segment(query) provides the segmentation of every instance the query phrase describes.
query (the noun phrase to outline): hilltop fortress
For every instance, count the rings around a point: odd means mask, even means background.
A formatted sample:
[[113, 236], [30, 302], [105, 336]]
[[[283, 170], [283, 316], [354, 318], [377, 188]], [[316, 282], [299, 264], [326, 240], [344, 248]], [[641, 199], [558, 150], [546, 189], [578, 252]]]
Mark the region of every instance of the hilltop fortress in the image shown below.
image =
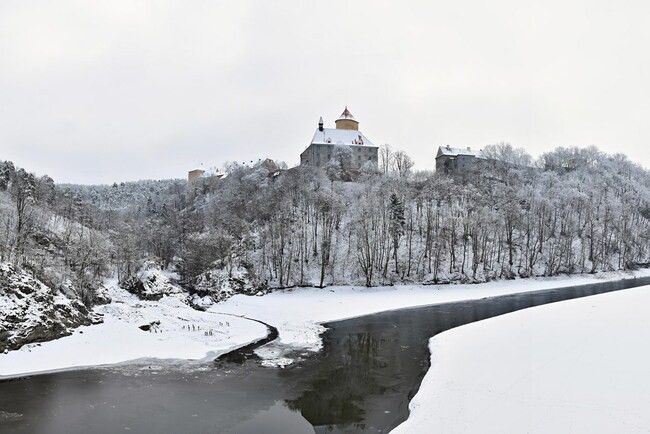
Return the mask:
[[[316, 131], [308, 145], [300, 155], [300, 166], [322, 167], [326, 166], [344, 154], [347, 169], [359, 169], [378, 166], [379, 160], [379, 149], [359, 128], [359, 123], [346, 106], [341, 114], [335, 121], [335, 128], [326, 128], [322, 117], [320, 117]], [[490, 160], [481, 150], [454, 148], [447, 146], [440, 146], [435, 157], [435, 165], [436, 171], [451, 174], [462, 174], [478, 169], [480, 165]], [[224, 173], [210, 172], [200, 168], [188, 171], [188, 183], [193, 184], [205, 178], [216, 179], [223, 177]], [[279, 169], [271, 159], [267, 158], [249, 162], [253, 165], [261, 165], [270, 172], [276, 173]]]
[[352, 168], [360, 168], [370, 162], [376, 166], [378, 163], [378, 147], [373, 144], [359, 129], [359, 123], [350, 112], [346, 106], [344, 111], [335, 122], [335, 128], [324, 128], [324, 123], [322, 117], [320, 118], [317, 129], [309, 145], [300, 155], [300, 164], [303, 165], [321, 167], [327, 165], [334, 156], [335, 147], [346, 147], [350, 152], [352, 157], [350, 164]]

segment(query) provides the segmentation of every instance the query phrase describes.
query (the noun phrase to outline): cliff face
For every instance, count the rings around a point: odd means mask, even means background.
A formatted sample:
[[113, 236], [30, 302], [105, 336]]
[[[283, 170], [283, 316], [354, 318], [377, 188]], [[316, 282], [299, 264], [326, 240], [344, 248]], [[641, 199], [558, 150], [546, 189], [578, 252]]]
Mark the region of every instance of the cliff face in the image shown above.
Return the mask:
[[176, 294], [182, 294], [184, 290], [172, 283], [169, 277], [161, 269], [160, 265], [153, 261], [146, 261], [143, 265], [141, 271], [132, 276], [122, 284], [122, 288], [135, 295], [142, 300], [154, 301], [158, 301], [164, 296]]
[[28, 343], [47, 341], [71, 334], [71, 330], [78, 326], [101, 322], [101, 318], [90, 312], [80, 301], [71, 299], [61, 294], [57, 294], [49, 287], [26, 272], [8, 263], [0, 263], [0, 351], [15, 350]]

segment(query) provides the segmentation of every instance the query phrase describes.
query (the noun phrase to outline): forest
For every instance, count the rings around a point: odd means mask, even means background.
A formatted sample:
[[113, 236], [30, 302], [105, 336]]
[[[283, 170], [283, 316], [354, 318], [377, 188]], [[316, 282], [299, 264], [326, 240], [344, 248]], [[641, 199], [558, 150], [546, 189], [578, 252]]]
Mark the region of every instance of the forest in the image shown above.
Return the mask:
[[98, 301], [102, 280], [113, 276], [125, 288], [137, 291], [145, 269], [153, 266], [168, 271], [187, 292], [220, 300], [236, 292], [256, 293], [297, 286], [426, 284], [462, 282], [467, 283], [506, 279], [630, 269], [650, 263], [650, 174], [622, 155], [608, 155], [593, 148], [558, 148], [534, 160], [524, 150], [502, 143], [485, 147], [486, 160], [464, 173], [414, 172], [408, 155], [385, 146], [381, 149], [379, 167], [352, 168], [343, 149], [325, 168], [303, 167], [276, 170], [265, 165], [247, 166], [227, 164], [225, 178], [206, 178], [190, 185], [184, 180], [143, 181], [100, 186], [58, 185], [48, 176], [38, 177], [6, 161], [0, 164], [0, 261], [10, 262], [32, 274], [53, 289], [90, 306]]

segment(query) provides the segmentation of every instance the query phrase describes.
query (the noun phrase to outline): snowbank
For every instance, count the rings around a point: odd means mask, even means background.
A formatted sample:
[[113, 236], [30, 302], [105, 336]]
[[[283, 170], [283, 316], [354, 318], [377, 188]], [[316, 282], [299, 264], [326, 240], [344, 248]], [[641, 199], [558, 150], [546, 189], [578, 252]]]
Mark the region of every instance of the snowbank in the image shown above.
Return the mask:
[[[241, 316], [263, 321], [278, 328], [280, 339], [256, 351], [266, 365], [283, 366], [292, 363], [295, 352], [317, 351], [322, 345], [319, 335], [324, 329], [321, 323], [388, 310], [493, 296], [565, 286], [650, 275], [650, 270], [642, 270], [635, 273], [607, 273], [598, 275], [503, 281], [477, 285], [404, 286], [372, 288], [334, 287], [321, 289], [305, 288], [276, 292], [262, 296], [250, 296], [238, 295], [203, 312], [192, 309], [185, 301], [185, 294], [164, 295], [159, 301], [144, 301], [118, 287], [115, 283], [107, 285], [112, 303], [94, 308], [95, 312], [104, 316], [104, 324], [77, 328], [73, 335], [49, 342], [26, 345], [19, 350], [0, 355], [0, 378], [38, 372], [93, 365], [112, 364], [147, 358], [172, 359], [196, 359], [215, 358], [228, 351], [266, 336], [266, 327]], [[152, 331], [143, 331], [139, 327], [148, 325]], [[205, 336], [206, 331], [212, 331], [212, 335]]]
[[501, 295], [554, 288], [650, 275], [650, 270], [640, 270], [633, 273], [624, 273], [616, 272], [593, 275], [569, 276], [550, 278], [535, 278], [493, 282], [482, 284], [378, 287], [374, 288], [353, 287], [302, 288], [293, 290], [276, 292], [260, 297], [236, 295], [225, 302], [214, 306], [208, 311], [242, 315], [260, 320], [275, 326], [279, 332], [279, 339], [256, 352], [264, 359], [266, 365], [285, 365], [291, 362], [290, 353], [297, 351], [317, 351], [323, 346], [319, 335], [326, 329], [320, 324], [383, 311], [463, 300], [468, 300]]
[[528, 309], [460, 327], [435, 336], [430, 342], [432, 367], [425, 376], [419, 391], [410, 403], [411, 416], [392, 433], [442, 432], [447, 433], [561, 432], [590, 433], [601, 432], [634, 433], [650, 431], [650, 414], [647, 410], [647, 399], [650, 388], [650, 350], [646, 347], [650, 339], [650, 322], [647, 312], [650, 301], [650, 286], [646, 286]]
[[147, 358], [170, 359], [194, 359], [215, 358], [228, 351], [266, 336], [268, 330], [262, 324], [232, 315], [222, 315], [196, 311], [183, 302], [184, 295], [165, 296], [158, 301], [144, 301], [120, 288], [114, 282], [109, 287], [109, 293], [114, 302], [94, 308], [96, 313], [103, 315], [105, 322], [97, 325], [77, 328], [72, 335], [42, 344], [29, 344], [7, 354], [0, 354], [0, 378], [31, 373], [95, 365], [111, 364]]

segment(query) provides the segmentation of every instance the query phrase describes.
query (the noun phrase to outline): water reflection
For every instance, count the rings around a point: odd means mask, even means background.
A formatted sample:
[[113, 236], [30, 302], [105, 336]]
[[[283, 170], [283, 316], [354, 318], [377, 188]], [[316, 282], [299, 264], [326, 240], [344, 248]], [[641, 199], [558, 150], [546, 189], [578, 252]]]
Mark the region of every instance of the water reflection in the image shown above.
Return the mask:
[[[251, 418], [237, 424], [231, 428], [224, 431], [224, 433], [229, 434], [256, 433], [263, 432], [265, 434], [274, 434], [311, 433], [315, 432], [310, 423], [289, 408], [281, 401], [277, 401], [267, 410], [261, 411], [257, 413]], [[263, 431], [260, 431], [260, 427], [264, 427]]]
[[531, 306], [630, 287], [650, 284], [649, 278], [507, 296], [383, 313], [330, 324], [324, 338], [324, 348], [321, 354], [299, 365], [282, 370], [263, 368], [250, 360], [241, 365], [153, 365], [153, 370], [140, 366], [126, 366], [51, 374], [0, 382], [0, 433], [75, 433], [79, 432], [112, 433], [120, 431], [170, 433], [344, 432], [387, 432], [408, 417], [408, 402], [417, 389], [429, 366], [428, 339], [439, 332], [464, 324]]
[[339, 425], [341, 429], [351, 426], [358, 429], [364, 414], [363, 403], [366, 396], [371, 395], [375, 396], [383, 394], [395, 384], [399, 377], [390, 379], [381, 374], [389, 365], [395, 343], [383, 337], [377, 337], [370, 332], [357, 332], [338, 336], [329, 340], [325, 350], [328, 355], [326, 363], [329, 368], [316, 373], [307, 390], [299, 398], [287, 400], [288, 407], [295, 410], [300, 410], [303, 416], [313, 425]]
[[483, 319], [522, 309], [563, 300], [649, 284], [650, 278], [643, 278], [520, 294], [406, 310], [388, 312], [330, 324], [324, 339], [324, 358], [313, 366], [306, 366], [299, 381], [301, 390], [296, 398], [288, 399], [286, 404], [292, 409], [297, 410], [314, 426], [328, 432], [388, 432], [408, 417], [408, 402], [416, 391], [429, 366], [428, 341], [430, 337], [448, 329]]

